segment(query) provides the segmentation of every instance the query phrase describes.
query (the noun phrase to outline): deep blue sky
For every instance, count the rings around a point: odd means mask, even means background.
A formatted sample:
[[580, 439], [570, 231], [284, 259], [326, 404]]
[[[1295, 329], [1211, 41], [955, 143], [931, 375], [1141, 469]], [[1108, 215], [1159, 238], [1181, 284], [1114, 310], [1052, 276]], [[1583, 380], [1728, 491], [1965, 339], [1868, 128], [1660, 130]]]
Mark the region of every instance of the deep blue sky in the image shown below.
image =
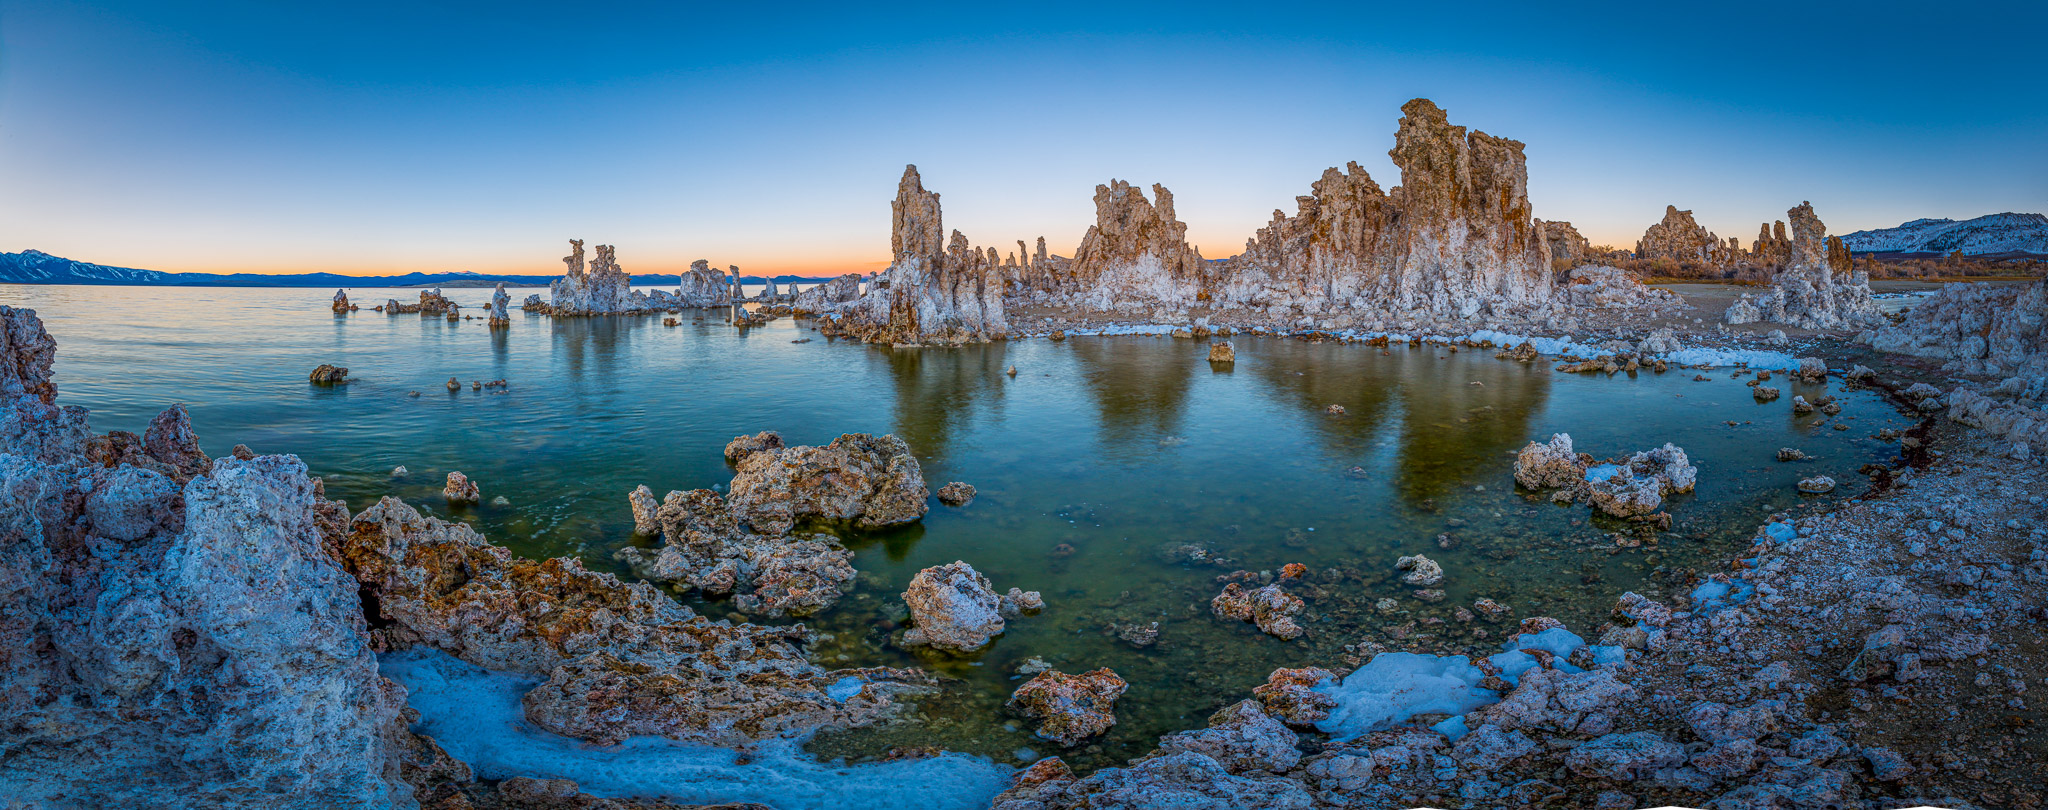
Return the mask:
[[1205, 256], [1227, 256], [1328, 167], [1356, 159], [1386, 187], [1400, 181], [1387, 157], [1402, 102], [1425, 95], [1449, 110], [1452, 122], [1526, 142], [1536, 215], [1575, 222], [1593, 241], [1627, 245], [1674, 203], [1722, 235], [1753, 239], [1758, 224], [1807, 199], [1836, 233], [1918, 218], [2048, 209], [2048, 91], [2041, 82], [2048, 3], [1628, 4], [1442, 3], [1127, 7], [1098, 4], [999, 9], [953, 4], [896, 10], [720, 3], [689, 10], [663, 2], [553, 9], [518, 3], [0, 2], [0, 250], [36, 249], [102, 263], [172, 270], [377, 272], [452, 269], [558, 273], [568, 237], [615, 244], [628, 270], [668, 272], [698, 257], [755, 271], [871, 270], [888, 260], [888, 201], [905, 162], [942, 194], [947, 226], [1003, 250], [1043, 233], [1055, 252], [1070, 253], [1093, 216], [1092, 187], [1113, 178], [1168, 185]]

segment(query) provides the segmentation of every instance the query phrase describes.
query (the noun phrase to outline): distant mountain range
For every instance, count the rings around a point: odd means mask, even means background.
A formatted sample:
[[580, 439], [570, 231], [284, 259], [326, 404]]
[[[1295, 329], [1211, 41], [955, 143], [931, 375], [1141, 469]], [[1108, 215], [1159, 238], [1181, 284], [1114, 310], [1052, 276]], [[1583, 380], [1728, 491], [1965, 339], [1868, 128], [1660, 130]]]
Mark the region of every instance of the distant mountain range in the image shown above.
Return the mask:
[[2048, 215], [2011, 212], [1958, 221], [1947, 219], [1919, 219], [1891, 228], [1855, 232], [1841, 236], [1843, 243], [1853, 252], [1951, 253], [1958, 250], [1967, 255], [2023, 253], [2048, 255]]
[[[110, 285], [281, 287], [335, 288], [352, 287], [411, 287], [443, 284], [453, 286], [482, 286], [499, 282], [520, 286], [546, 286], [559, 275], [482, 274], [467, 272], [421, 273], [380, 276], [359, 276], [330, 273], [282, 274], [252, 274], [173, 273], [102, 265], [62, 258], [31, 249], [18, 253], [0, 253], [0, 283]], [[631, 277], [635, 284], [655, 285], [680, 283], [677, 274], [637, 274]], [[823, 279], [790, 275], [774, 277], [778, 283], [819, 281]], [[764, 277], [742, 277], [745, 283], [763, 283]]]

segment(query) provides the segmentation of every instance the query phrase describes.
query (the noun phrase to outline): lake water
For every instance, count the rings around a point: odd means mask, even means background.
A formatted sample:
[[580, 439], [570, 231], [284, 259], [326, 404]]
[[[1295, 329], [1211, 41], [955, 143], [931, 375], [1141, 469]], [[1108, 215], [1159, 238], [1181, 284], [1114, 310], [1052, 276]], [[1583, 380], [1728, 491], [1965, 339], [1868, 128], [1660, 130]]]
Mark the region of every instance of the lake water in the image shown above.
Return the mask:
[[[1203, 342], [1154, 337], [1035, 340], [956, 349], [891, 350], [831, 340], [789, 318], [740, 332], [709, 311], [664, 328], [660, 316], [555, 320], [515, 312], [509, 330], [418, 315], [330, 314], [325, 290], [0, 286], [0, 303], [36, 308], [57, 340], [60, 403], [92, 408], [94, 429], [138, 431], [169, 403], [186, 402], [207, 452], [222, 456], [235, 444], [302, 457], [334, 496], [360, 510], [385, 494], [475, 525], [494, 541], [530, 556], [579, 555], [593, 568], [623, 573], [611, 555], [635, 539], [625, 493], [723, 486], [732, 476], [720, 450], [733, 436], [776, 429], [792, 444], [822, 444], [845, 432], [896, 433], [913, 447], [933, 488], [958, 479], [981, 490], [965, 509], [936, 505], [923, 523], [886, 532], [837, 532], [857, 553], [858, 582], [837, 607], [806, 622], [824, 634], [813, 653], [826, 666], [917, 665], [956, 679], [899, 726], [821, 736], [813, 751], [860, 760], [899, 745], [937, 745], [1013, 764], [1055, 751], [1084, 767], [1121, 762], [1245, 695], [1276, 666], [1342, 665], [1348, 644], [1494, 649], [1509, 628], [1451, 619], [1453, 609], [1485, 596], [1589, 634], [1624, 589], [1663, 595], [1741, 549], [1767, 512], [1854, 494], [1859, 466], [1896, 453], [1871, 435], [1911, 424], [1867, 392], [1840, 392], [1846, 431], [1790, 414], [1790, 397], [1827, 390], [1783, 380], [1784, 399], [1760, 405], [1729, 369], [1612, 376], [1563, 374], [1470, 349], [1377, 347], [1238, 336], [1234, 368], [1211, 369]], [[1675, 525], [1643, 547], [1616, 547], [1619, 524], [1515, 490], [1511, 460], [1521, 445], [1568, 431], [1581, 450], [1605, 457], [1675, 442], [1700, 468], [1697, 492], [1668, 503]], [[918, 569], [965, 559], [997, 586], [1042, 591], [1048, 607], [975, 656], [933, 656], [893, 647], [905, 584]], [[1130, 682], [1114, 731], [1078, 750], [1059, 752], [1002, 709], [1020, 663], [1036, 655], [1067, 673], [1108, 666]], [[1290, 561], [1307, 564], [1305, 638], [1285, 642], [1208, 612], [1223, 574], [1277, 570]], [[1420, 552], [1444, 564], [1446, 602], [1426, 604], [1399, 582], [1395, 558]], [[508, 503], [451, 511], [438, 494], [447, 471], [461, 470]], [[1112, 623], [1161, 623], [1157, 645], [1136, 649], [1104, 632]], [[321, 362], [349, 367], [354, 384], [311, 387], [305, 374]], [[1845, 482], [1835, 496], [1800, 497], [1792, 484], [1817, 473]], [[360, 290], [358, 304], [415, 297], [412, 290]], [[1818, 461], [1776, 463], [1779, 446], [1801, 447]], [[729, 602], [689, 599], [701, 612], [738, 617]], [[490, 290], [448, 290], [465, 307], [482, 305]], [[509, 380], [505, 393], [470, 391], [470, 381]], [[1213, 559], [1192, 562], [1183, 546], [1202, 547]], [[1398, 614], [1374, 609], [1380, 598], [1399, 600]]]

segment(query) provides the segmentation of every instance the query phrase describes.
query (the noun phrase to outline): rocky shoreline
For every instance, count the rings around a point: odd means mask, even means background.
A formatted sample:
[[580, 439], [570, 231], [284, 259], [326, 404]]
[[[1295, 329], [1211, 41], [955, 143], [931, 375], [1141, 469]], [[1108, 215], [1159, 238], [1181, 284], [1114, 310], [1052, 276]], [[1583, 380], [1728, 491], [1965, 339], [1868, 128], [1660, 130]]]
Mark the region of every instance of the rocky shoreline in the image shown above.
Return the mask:
[[[1360, 706], [1384, 703], [1380, 669], [1408, 659], [1370, 658], [1356, 670], [1284, 670], [1200, 729], [1166, 737], [1155, 755], [1081, 776], [1051, 757], [1020, 773], [995, 807], [1203, 806], [1290, 807], [1468, 806], [1520, 803], [1621, 808], [1666, 803], [1721, 807], [1891, 806], [1904, 801], [2030, 807], [2042, 799], [2022, 776], [2042, 760], [2023, 693], [2043, 681], [2044, 479], [2033, 458], [2041, 351], [2037, 285], [2009, 290], [2013, 303], [1960, 289], [1859, 340], [1885, 349], [1908, 346], [1980, 381], [1941, 391], [1934, 370], [1905, 361], [1871, 373], [1858, 343], [1806, 336], [1806, 350], [1834, 358], [1839, 385], [1879, 386], [1923, 419], [1894, 469], [1872, 470], [1871, 491], [1836, 513], [1765, 525], [1751, 550], [1673, 605], [1624, 596], [1607, 625], [1575, 629], [1530, 617], [1506, 640], [1510, 666], [1471, 660], [1473, 706], [1420, 712], [1432, 725], [1355, 724]], [[279, 789], [319, 789], [344, 806], [513, 807], [675, 806], [588, 797], [560, 780], [482, 779], [409, 727], [403, 689], [377, 673], [376, 653], [417, 648], [541, 680], [523, 700], [528, 721], [559, 734], [601, 743], [651, 735], [710, 746], [743, 746], [817, 729], [887, 721], [896, 696], [929, 687], [915, 670], [824, 670], [804, 658], [804, 630], [706, 620], [653, 589], [583, 570], [574, 560], [521, 561], [472, 532], [388, 499], [352, 516], [291, 456], [204, 457], [180, 408], [165, 412], [146, 435], [89, 433], [82, 409], [57, 407], [49, 372], [56, 348], [30, 311], [1, 309], [9, 578], [16, 605], [5, 669], [19, 689], [6, 714], [37, 729], [0, 752], [13, 784], [59, 805], [175, 793], [232, 806]], [[872, 436], [825, 448], [789, 448], [765, 434], [737, 439], [726, 453], [742, 470], [730, 493], [635, 494], [634, 517], [667, 541], [647, 575], [754, 593], [749, 609], [780, 616], [830, 604], [836, 544], [785, 536], [800, 518], [916, 520], [928, 491]], [[1500, 351], [1508, 361], [1564, 356], [1589, 369], [1738, 363], [1807, 373], [1781, 333], [1630, 326], [1658, 316], [1682, 325], [1686, 306], [1623, 278], [1583, 273], [1606, 339], [1582, 341], [1440, 325], [1428, 334], [1309, 329], [1223, 317], [1135, 327], [1089, 314], [1037, 322], [1046, 338], [1123, 333], [1219, 339], [1241, 329], [1364, 344], [1403, 340]], [[1016, 700], [1047, 729], [1099, 729], [1114, 721], [1114, 672], [1041, 674]], [[919, 622], [970, 648], [990, 632], [946, 606]], [[1643, 468], [1660, 491], [1691, 481], [1682, 451]], [[1285, 638], [1287, 615], [1248, 601], [1241, 617]], [[982, 579], [996, 633], [1027, 593], [998, 598]], [[864, 470], [848, 490], [810, 490], [824, 470]], [[1981, 348], [1913, 337], [1976, 330], [1995, 336]], [[277, 695], [320, 694], [321, 712], [282, 710]]]

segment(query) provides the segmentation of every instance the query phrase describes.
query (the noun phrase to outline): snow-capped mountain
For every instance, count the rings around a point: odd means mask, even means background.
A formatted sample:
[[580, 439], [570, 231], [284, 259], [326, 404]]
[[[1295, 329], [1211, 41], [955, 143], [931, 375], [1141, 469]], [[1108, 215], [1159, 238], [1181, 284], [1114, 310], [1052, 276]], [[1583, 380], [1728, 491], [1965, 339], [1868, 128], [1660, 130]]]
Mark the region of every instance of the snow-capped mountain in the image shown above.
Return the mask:
[[1949, 253], [1960, 250], [1966, 255], [2018, 252], [2048, 254], [2048, 217], [2041, 214], [2008, 212], [1959, 221], [1948, 219], [1919, 219], [1891, 228], [1855, 232], [1843, 235], [1841, 240], [1852, 252], [1918, 252]]
[[167, 284], [167, 274], [157, 271], [105, 266], [62, 258], [31, 249], [18, 253], [0, 253], [0, 282], [27, 283], [86, 284]]

